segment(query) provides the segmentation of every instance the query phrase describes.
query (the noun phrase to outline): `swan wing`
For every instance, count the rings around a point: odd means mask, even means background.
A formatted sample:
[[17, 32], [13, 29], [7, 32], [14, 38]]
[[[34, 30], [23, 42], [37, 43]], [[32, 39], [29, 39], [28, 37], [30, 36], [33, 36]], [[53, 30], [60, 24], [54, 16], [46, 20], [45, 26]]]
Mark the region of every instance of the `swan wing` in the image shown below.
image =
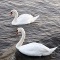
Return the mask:
[[24, 14], [20, 15], [17, 19], [16, 25], [17, 24], [27, 24], [32, 22], [33, 18], [33, 16], [29, 14]]
[[18, 48], [18, 50], [24, 54], [31, 56], [41, 56], [48, 52], [49, 50], [49, 48], [48, 48], [42, 44], [36, 43], [30, 43], [25, 45], [24, 45]]

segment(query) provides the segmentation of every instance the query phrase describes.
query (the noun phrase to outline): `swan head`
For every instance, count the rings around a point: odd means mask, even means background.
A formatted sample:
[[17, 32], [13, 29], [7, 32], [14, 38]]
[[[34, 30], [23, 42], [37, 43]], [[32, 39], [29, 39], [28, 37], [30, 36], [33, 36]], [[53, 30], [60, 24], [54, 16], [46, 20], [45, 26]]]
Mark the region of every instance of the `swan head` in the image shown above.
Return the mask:
[[25, 34], [25, 30], [21, 27], [19, 28], [17, 28], [17, 34], [20, 32], [24, 32]]
[[13, 11], [12, 9], [10, 13], [13, 17], [17, 15], [18, 17], [18, 13], [17, 10], [13, 9]]

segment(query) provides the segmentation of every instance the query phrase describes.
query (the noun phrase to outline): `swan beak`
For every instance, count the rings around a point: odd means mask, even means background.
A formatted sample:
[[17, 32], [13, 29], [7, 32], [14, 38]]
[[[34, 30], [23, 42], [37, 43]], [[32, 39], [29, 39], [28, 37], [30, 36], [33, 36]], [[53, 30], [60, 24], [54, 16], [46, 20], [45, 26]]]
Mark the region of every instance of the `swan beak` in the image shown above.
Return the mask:
[[16, 35], [18, 35], [18, 29], [16, 32]]

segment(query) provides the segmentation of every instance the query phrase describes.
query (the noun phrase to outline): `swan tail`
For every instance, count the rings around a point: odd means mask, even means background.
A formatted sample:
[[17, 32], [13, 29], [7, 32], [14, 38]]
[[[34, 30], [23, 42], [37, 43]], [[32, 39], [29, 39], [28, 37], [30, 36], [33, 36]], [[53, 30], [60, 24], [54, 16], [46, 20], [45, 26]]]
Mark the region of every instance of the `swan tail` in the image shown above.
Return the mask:
[[36, 20], [39, 16], [39, 15], [33, 18]]
[[56, 46], [55, 48], [51, 48], [50, 50], [50, 54], [58, 48]]
[[39, 16], [39, 15], [35, 17], [34, 18], [34, 22]]

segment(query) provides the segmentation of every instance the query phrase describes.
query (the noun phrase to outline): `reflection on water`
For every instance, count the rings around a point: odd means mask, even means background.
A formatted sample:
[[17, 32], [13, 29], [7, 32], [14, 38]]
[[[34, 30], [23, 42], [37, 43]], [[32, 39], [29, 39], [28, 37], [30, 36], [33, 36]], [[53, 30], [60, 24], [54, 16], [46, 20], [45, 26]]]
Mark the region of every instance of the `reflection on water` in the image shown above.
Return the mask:
[[[51, 60], [51, 56], [47, 56], [39, 57], [28, 56], [21, 53], [17, 50], [15, 54], [15, 60]], [[38, 52], [37, 51], [37, 53], [38, 53]]]

